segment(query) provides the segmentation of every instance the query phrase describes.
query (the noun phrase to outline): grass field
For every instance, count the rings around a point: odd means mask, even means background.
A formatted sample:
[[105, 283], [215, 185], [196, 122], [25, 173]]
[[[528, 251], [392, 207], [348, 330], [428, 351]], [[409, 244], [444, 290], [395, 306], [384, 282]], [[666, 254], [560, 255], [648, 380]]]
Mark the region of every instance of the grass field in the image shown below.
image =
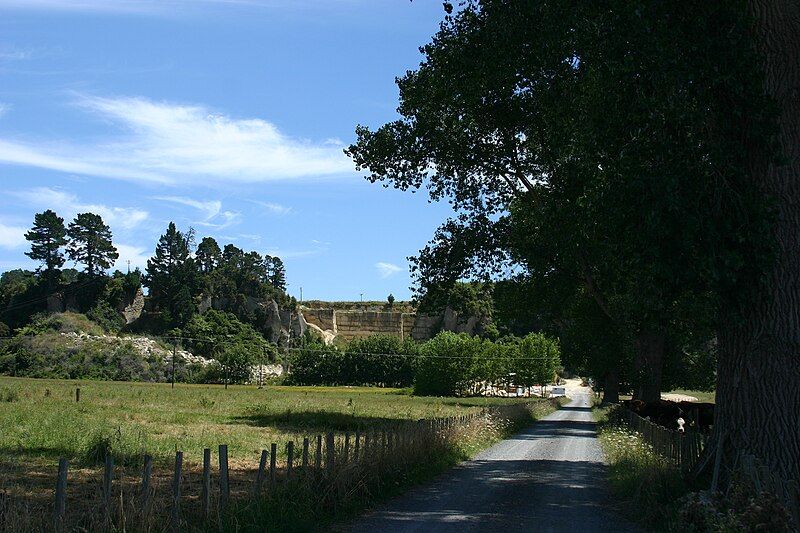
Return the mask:
[[[217, 385], [178, 385], [172, 390], [168, 384], [21, 379], [1, 377], [0, 383], [0, 457], [7, 460], [52, 464], [55, 459], [63, 456], [84, 465], [99, 464], [110, 447], [118, 461], [138, 460], [145, 451], [159, 461], [172, 461], [176, 449], [184, 451], [187, 461], [196, 462], [201, 458], [203, 448], [225, 444], [229, 446], [231, 462], [253, 462], [260, 452], [274, 441], [282, 451], [283, 443], [326, 431], [343, 431], [385, 426], [403, 420], [452, 416], [471, 412], [481, 407], [514, 402], [506, 399], [413, 397], [395, 389], [325, 387], [233, 386], [226, 389]], [[75, 402], [75, 389], [80, 387], [80, 402]]]
[[[104, 459], [109, 452], [115, 461], [116, 527], [126, 523], [129, 531], [152, 530], [153, 520], [162, 525], [170, 507], [169, 492], [176, 449], [184, 452], [184, 484], [187, 530], [206, 530], [209, 525], [197, 520], [203, 448], [210, 448], [215, 461], [218, 444], [228, 444], [232, 493], [238, 502], [228, 514], [214, 514], [212, 528], [239, 530], [226, 521], [233, 521], [245, 530], [304, 530], [325, 528], [414, 484], [422, 482], [556, 408], [556, 402], [518, 399], [412, 397], [405, 390], [350, 387], [308, 387], [256, 386], [176, 385], [147, 383], [50, 380], [0, 377], [0, 530], [41, 530], [51, 515], [57, 459], [64, 456], [70, 463], [68, 504], [70, 524], [79, 529], [102, 528], [101, 483]], [[286, 476], [287, 443], [293, 440], [296, 452], [303, 438], [333, 432], [340, 447], [345, 434], [410, 426], [404, 422], [477, 413], [491, 406], [504, 406], [509, 415], [477, 417], [466, 426], [446, 430], [428, 446], [397, 450], [400, 455], [337, 472], [333, 479], [302, 478], [302, 484], [282, 484], [259, 504], [248, 500], [261, 451], [276, 443], [278, 470]], [[153, 455], [157, 505], [161, 514], [151, 514], [146, 528], [132, 527], [133, 516], [121, 512], [135, 504], [144, 453]], [[13, 511], [3, 512], [3, 500], [14, 503]], [[75, 401], [76, 389], [80, 387], [80, 402]], [[212, 476], [218, 476], [215, 462]]]

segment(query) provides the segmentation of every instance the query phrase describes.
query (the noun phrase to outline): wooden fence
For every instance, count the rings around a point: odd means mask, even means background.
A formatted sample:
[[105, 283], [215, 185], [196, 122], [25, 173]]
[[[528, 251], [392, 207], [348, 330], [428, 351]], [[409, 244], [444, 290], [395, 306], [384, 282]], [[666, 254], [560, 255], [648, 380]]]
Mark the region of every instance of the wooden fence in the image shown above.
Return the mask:
[[644, 441], [651, 445], [656, 453], [668, 459], [678, 466], [685, 472], [691, 472], [698, 464], [704, 451], [708, 445], [708, 440], [706, 436], [698, 432], [691, 432], [681, 433], [677, 431], [670, 430], [652, 422], [627, 409], [620, 409], [620, 416], [630, 427], [641, 435]]
[[[331, 492], [330, 486], [344, 487], [353, 480], [362, 480], [367, 476], [379, 476], [391, 468], [423, 461], [454, 443], [460, 432], [468, 430], [472, 424], [490, 419], [509, 422], [521, 419], [527, 409], [525, 403], [487, 408], [470, 414], [455, 417], [401, 422], [385, 427], [361, 431], [315, 435], [298, 442], [289, 440], [279, 458], [277, 442], [260, 452], [257, 470], [247, 470], [250, 481], [239, 479], [234, 491], [227, 446], [223, 444], [217, 447], [216, 465], [212, 459], [212, 449], [206, 447], [202, 456], [202, 475], [199, 469], [200, 457], [190, 474], [185, 462], [193, 459], [180, 451], [176, 451], [169, 483], [161, 471], [161, 490], [168, 484], [168, 493], [156, 498], [152, 456], [143, 455], [141, 468], [135, 476], [125, 475], [126, 487], [110, 454], [105, 461], [100, 492], [101, 502], [90, 522], [89, 529], [114, 529], [123, 520], [133, 530], [180, 530], [190, 523], [194, 527], [215, 519], [221, 523], [231, 506], [258, 500], [270, 491], [296, 483], [313, 483], [320, 494]], [[86, 529], [87, 518], [80, 516], [81, 509], [70, 510], [69, 462], [64, 458], [59, 460], [52, 509], [52, 523], [56, 531], [72, 529], [77, 522]], [[190, 476], [195, 483], [187, 482]]]
[[[652, 447], [655, 452], [671, 461], [687, 474], [694, 471], [702, 460], [708, 460], [703, 453], [710, 445], [709, 437], [695, 431], [683, 433], [667, 429], [652, 422], [627, 409], [619, 409], [619, 416], [627, 425], [640, 434], [641, 438]], [[776, 496], [789, 513], [796, 529], [800, 530], [800, 487], [796, 480], [784, 480], [759, 463], [755, 456], [740, 453], [735, 463], [733, 475], [738, 476], [751, 485], [757, 494], [767, 493]], [[719, 461], [715, 463], [711, 490], [717, 490], [719, 474]]]

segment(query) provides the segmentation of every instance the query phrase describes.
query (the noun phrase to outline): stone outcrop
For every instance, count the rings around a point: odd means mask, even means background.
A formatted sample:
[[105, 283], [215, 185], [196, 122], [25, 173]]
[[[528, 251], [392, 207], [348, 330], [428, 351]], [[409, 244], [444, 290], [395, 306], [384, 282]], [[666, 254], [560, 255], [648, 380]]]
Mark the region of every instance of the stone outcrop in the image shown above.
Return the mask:
[[145, 297], [140, 286], [136, 291], [132, 300], [129, 304], [120, 306], [123, 307], [118, 310], [125, 320], [125, 324], [131, 324], [140, 318], [145, 308]]

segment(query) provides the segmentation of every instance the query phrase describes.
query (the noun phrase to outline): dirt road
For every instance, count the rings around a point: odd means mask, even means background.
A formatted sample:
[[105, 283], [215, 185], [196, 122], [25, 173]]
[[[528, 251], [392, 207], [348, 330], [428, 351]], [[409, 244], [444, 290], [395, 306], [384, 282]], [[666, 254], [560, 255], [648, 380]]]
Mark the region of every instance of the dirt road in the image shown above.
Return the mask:
[[615, 514], [611, 508], [601, 447], [597, 439], [588, 394], [572, 391], [574, 400], [565, 407], [541, 420], [527, 430], [499, 443], [441, 476], [431, 484], [413, 490], [393, 500], [385, 506], [351, 524], [350, 530], [356, 532], [376, 531], [405, 532], [523, 531], [551, 532], [570, 531], [592, 532], [599, 531], [617, 532], [636, 531], [635, 527]]

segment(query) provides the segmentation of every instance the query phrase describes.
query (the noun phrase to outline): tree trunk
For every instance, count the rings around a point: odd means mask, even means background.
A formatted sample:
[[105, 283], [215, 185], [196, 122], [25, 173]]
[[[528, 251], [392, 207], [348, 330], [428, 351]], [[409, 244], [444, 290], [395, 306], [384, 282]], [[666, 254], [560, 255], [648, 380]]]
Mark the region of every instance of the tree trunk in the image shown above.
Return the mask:
[[640, 333], [634, 342], [635, 355], [634, 368], [636, 383], [633, 398], [647, 402], [660, 400], [663, 362], [666, 340], [663, 332], [646, 331]]
[[619, 403], [619, 379], [617, 369], [612, 369], [605, 372], [603, 387], [603, 403]]
[[737, 319], [732, 312], [722, 318], [719, 334], [717, 409], [715, 415], [715, 437], [723, 436], [726, 441], [724, 462], [733, 463], [737, 452], [754, 454], [770, 469], [786, 479], [800, 480], [800, 434], [798, 408], [800, 404], [800, 4], [795, 0], [749, 0], [749, 9], [755, 24], [755, 46], [761, 56], [766, 91], [780, 106], [780, 143], [786, 159], [786, 165], [752, 169], [751, 176], [764, 192], [777, 201], [778, 216], [772, 234], [777, 246], [776, 259], [767, 275], [768, 282], [759, 287], [757, 295]]

